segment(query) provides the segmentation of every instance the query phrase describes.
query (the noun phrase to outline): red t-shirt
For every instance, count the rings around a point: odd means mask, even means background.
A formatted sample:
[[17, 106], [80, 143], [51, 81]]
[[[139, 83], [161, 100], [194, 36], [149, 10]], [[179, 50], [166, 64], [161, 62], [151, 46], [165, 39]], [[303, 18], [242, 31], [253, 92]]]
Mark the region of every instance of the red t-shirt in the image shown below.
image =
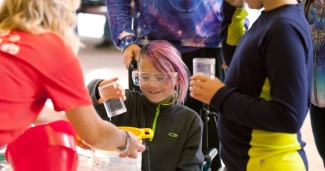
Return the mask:
[[35, 119], [44, 105], [47, 99], [51, 99], [56, 110], [59, 111], [71, 109], [80, 106], [91, 105], [92, 103], [85, 85], [81, 67], [78, 59], [70, 47], [65, 44], [55, 33], [46, 33], [37, 35], [24, 32], [14, 31], [4, 33], [0, 31], [0, 146], [10, 142], [28, 128]]

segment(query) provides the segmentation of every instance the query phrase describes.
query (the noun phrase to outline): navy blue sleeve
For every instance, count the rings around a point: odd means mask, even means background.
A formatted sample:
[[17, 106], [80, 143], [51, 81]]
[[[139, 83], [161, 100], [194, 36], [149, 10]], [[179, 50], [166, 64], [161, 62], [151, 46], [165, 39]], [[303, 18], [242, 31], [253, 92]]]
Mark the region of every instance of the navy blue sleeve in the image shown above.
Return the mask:
[[[273, 23], [273, 27], [267, 32], [265, 38], [260, 43], [257, 52], [264, 63], [265, 73], [270, 82], [270, 99], [265, 99], [251, 95], [246, 92], [234, 91], [230, 91], [230, 88], [224, 88], [213, 97], [212, 102], [213, 106], [217, 108], [226, 118], [251, 128], [280, 132], [296, 133], [301, 127], [308, 111], [310, 102], [312, 54], [312, 48], [310, 40], [310, 35], [305, 26], [299, 25], [287, 19], [279, 19]], [[251, 80], [241, 80], [239, 84], [245, 81], [255, 81], [252, 74]], [[250, 72], [256, 72], [255, 68], [249, 68]], [[249, 88], [255, 89], [253, 86]], [[240, 80], [242, 78], [236, 78]]]

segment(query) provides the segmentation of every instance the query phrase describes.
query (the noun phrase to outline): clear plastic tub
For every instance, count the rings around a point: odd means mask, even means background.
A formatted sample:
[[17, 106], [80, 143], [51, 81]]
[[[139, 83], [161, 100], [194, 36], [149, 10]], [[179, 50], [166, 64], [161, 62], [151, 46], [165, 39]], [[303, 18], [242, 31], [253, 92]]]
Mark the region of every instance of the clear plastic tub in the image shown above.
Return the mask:
[[120, 153], [114, 150], [101, 150], [93, 148], [92, 147], [93, 166], [94, 168], [103, 169], [107, 168], [107, 170], [114, 171], [141, 171], [142, 155], [142, 153], [138, 152], [138, 156], [136, 159], [130, 158], [120, 158], [119, 155]]
[[[120, 153], [114, 149], [97, 149], [93, 147], [92, 146], [91, 152], [92, 150], [93, 166], [91, 167], [102, 170], [117, 171], [141, 171], [142, 159], [142, 154], [140, 151], [136, 159], [125, 157], [127, 158], [120, 158], [119, 155]], [[127, 131], [131, 132], [139, 138], [140, 140], [153, 137], [153, 133], [152, 129], [148, 128], [138, 128], [132, 127], [120, 126], [119, 128], [124, 130]]]

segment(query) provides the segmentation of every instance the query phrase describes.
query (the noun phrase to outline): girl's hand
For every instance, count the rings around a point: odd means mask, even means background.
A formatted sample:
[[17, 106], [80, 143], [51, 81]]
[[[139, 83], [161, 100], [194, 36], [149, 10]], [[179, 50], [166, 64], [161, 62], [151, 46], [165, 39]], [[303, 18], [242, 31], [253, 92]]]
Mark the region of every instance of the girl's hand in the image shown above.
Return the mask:
[[101, 98], [97, 101], [100, 103], [102, 103], [109, 99], [114, 98], [120, 98], [124, 101], [126, 100], [125, 91], [120, 84], [116, 82], [118, 79], [116, 76], [115, 78], [107, 80], [103, 80], [103, 81], [99, 83], [98, 87], [106, 86], [106, 85], [114, 83], [116, 85], [109, 87], [103, 89], [102, 94], [99, 91], [100, 97]]

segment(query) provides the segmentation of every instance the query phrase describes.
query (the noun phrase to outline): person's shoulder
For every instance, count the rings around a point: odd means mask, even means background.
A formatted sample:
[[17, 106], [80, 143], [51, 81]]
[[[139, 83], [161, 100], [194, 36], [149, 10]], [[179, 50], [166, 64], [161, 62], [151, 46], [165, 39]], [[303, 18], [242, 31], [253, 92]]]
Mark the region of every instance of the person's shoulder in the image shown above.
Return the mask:
[[55, 33], [51, 32], [45, 32], [37, 34], [33, 34], [24, 32], [20, 34], [22, 35], [21, 46], [27, 54], [30, 54], [34, 56], [38, 56], [42, 55], [42, 60], [39, 60], [48, 63], [64, 65], [73, 61], [77, 61], [76, 55], [75, 54], [72, 49], [64, 41], [60, 36]]
[[275, 15], [271, 21], [270, 19], [266, 25], [270, 31], [272, 31], [277, 34], [280, 33], [286, 33], [284, 34], [288, 36], [296, 33], [291, 30], [300, 30], [300, 31], [309, 29], [309, 27], [304, 17], [305, 16], [297, 17], [300, 15], [294, 15], [296, 16], [290, 15], [284, 15], [280, 14], [282, 15]]
[[71, 49], [64, 41], [60, 36], [53, 32], [44, 32], [36, 34], [31, 33], [27, 32], [17, 31], [13, 31], [13, 33], [18, 35], [22, 38], [21, 39], [20, 41], [22, 46], [25, 45], [31, 47], [35, 50], [45, 50], [49, 52], [56, 53], [61, 53], [71, 51], [68, 49]]
[[61, 48], [63, 48], [67, 46], [66, 44], [60, 36], [55, 33], [51, 32], [45, 32], [38, 35], [40, 41], [48, 43], [53, 46], [55, 47], [57, 46]]
[[43, 46], [45, 47], [48, 52], [53, 54], [56, 58], [60, 58], [60, 56], [67, 59], [67, 61], [74, 60], [76, 56], [72, 49], [60, 36], [55, 33], [51, 32], [46, 32], [38, 35], [40, 44], [44, 44]]
[[288, 6], [277, 7], [279, 8], [272, 10], [274, 11], [269, 12], [269, 15], [273, 15], [273, 18], [270, 22], [274, 23], [275, 28], [277, 26], [285, 25], [289, 26], [290, 25], [294, 25], [298, 23], [305, 22], [305, 18], [303, 10], [301, 6], [299, 5], [286, 5]]
[[39, 56], [36, 54], [43, 54], [41, 55], [48, 54], [46, 55], [52, 54], [58, 57], [57, 53], [58, 54], [62, 54], [58, 56], [62, 56], [64, 52], [70, 53], [69, 47], [66, 44], [57, 34], [50, 32], [46, 32], [35, 34], [37, 33], [32, 33], [23, 31], [15, 30], [0, 30], [0, 39], [2, 40], [1, 44], [14, 44], [19, 47], [19, 52], [23, 54], [29, 54], [30, 56], [34, 55], [35, 56]]
[[37, 33], [32, 33], [20, 31], [13, 30], [15, 31], [11, 31], [12, 34], [14, 34], [18, 35], [24, 39], [22, 40], [25, 40], [31, 43], [35, 42], [36, 43], [47, 42], [49, 43], [54, 42], [58, 43], [59, 42], [64, 43], [62, 39], [56, 34], [52, 32], [47, 32]]

